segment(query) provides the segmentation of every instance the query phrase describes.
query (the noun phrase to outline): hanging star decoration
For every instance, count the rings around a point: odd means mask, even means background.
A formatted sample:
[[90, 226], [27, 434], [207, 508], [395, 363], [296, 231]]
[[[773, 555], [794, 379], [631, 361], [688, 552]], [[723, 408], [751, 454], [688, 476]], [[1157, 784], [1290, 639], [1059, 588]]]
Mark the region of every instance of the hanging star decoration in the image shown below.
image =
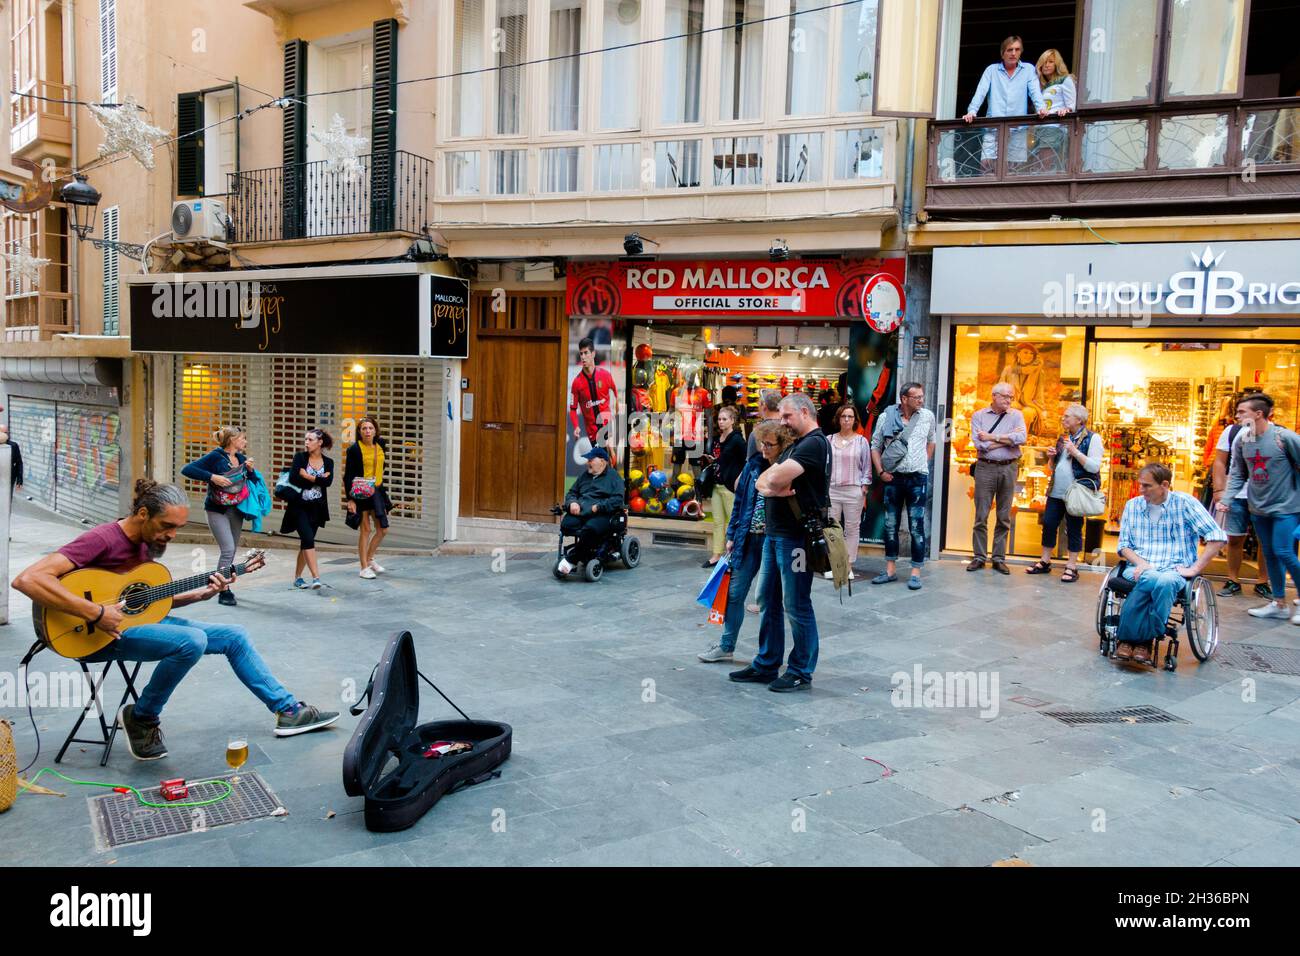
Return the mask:
[[98, 150], [101, 157], [120, 152], [129, 152], [145, 169], [154, 169], [153, 149], [155, 144], [167, 136], [165, 131], [146, 122], [143, 110], [132, 96], [128, 96], [121, 105], [113, 106], [90, 105], [89, 109], [96, 118], [105, 134], [105, 141]]
[[38, 284], [41, 276], [41, 269], [50, 264], [50, 259], [35, 257], [29, 251], [25, 242], [20, 241], [15, 245], [14, 250], [3, 254], [10, 276], [16, 279], [25, 279], [34, 286]]
[[332, 173], [342, 173], [350, 182], [358, 179], [364, 171], [360, 158], [365, 152], [370, 140], [363, 136], [352, 136], [347, 133], [345, 122], [342, 116], [336, 113], [333, 117], [328, 131], [324, 135], [313, 132], [311, 136], [324, 147], [326, 154], [327, 170]]

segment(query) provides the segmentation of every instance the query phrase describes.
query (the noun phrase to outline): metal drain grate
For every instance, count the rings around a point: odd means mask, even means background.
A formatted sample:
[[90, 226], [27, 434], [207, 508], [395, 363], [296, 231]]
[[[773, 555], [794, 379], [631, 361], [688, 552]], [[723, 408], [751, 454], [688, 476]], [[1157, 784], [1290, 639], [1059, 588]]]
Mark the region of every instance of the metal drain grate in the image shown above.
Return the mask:
[[706, 542], [706, 537], [702, 534], [684, 534], [654, 531], [651, 535], [652, 543], [657, 546], [686, 547], [703, 547]]
[[1114, 724], [1123, 723], [1188, 723], [1188, 721], [1153, 706], [1135, 706], [1106, 711], [1089, 712], [1079, 711], [1042, 711], [1041, 713], [1068, 725]]
[[[133, 794], [113, 794], [89, 799], [92, 824], [97, 842], [102, 849], [140, 843], [184, 833], [195, 832], [272, 816], [282, 808], [279, 799], [256, 773], [242, 773], [233, 794], [225, 800], [205, 807], [156, 808], [141, 806]], [[212, 780], [230, 780], [233, 774], [189, 784], [189, 794], [183, 802], [200, 802], [220, 795], [224, 790]], [[159, 787], [140, 791], [149, 802], [163, 802]]]
[[1300, 676], [1300, 650], [1257, 645], [1220, 643], [1215, 658], [1221, 665], [1242, 670], [1296, 676]]

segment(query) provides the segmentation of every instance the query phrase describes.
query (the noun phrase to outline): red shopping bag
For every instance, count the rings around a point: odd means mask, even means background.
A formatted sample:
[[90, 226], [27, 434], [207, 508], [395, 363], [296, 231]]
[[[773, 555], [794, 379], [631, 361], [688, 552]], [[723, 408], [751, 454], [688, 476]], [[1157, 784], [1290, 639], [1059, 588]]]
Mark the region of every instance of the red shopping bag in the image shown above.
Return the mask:
[[731, 574], [730, 567], [723, 574], [719, 582], [709, 613], [709, 623], [720, 625], [724, 623]]

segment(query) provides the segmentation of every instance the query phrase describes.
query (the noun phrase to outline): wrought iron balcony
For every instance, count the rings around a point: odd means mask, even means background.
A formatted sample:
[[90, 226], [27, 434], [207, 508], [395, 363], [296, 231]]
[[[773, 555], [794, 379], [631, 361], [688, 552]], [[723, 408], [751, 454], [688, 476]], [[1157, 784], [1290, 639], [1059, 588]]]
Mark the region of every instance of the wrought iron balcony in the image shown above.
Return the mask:
[[402, 232], [419, 235], [431, 221], [430, 206], [434, 185], [432, 160], [404, 151], [359, 156], [361, 170], [353, 176], [330, 170], [326, 160], [233, 173], [229, 175], [228, 213], [234, 223], [234, 242], [243, 243], [344, 236], [372, 233]]
[[1045, 216], [1049, 211], [1087, 207], [1145, 207], [1175, 205], [1225, 206], [1241, 210], [1264, 201], [1300, 200], [1300, 99], [1290, 98], [1193, 107], [1184, 103], [1125, 111], [1090, 112], [1040, 120], [1035, 117], [978, 118], [969, 125], [959, 119], [931, 123], [925, 207], [933, 217], [1022, 218], [1028, 209]]

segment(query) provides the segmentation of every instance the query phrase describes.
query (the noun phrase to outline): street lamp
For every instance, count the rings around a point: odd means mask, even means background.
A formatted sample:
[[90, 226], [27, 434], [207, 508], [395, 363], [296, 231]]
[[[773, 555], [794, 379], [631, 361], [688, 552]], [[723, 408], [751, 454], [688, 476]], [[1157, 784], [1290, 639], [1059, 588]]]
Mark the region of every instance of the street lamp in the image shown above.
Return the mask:
[[73, 182], [67, 184], [60, 190], [60, 197], [70, 210], [72, 229], [80, 240], [89, 240], [95, 248], [116, 250], [120, 255], [139, 261], [144, 259], [144, 247], [141, 245], [91, 237], [95, 227], [101, 194], [89, 184], [84, 173], [75, 173]]

